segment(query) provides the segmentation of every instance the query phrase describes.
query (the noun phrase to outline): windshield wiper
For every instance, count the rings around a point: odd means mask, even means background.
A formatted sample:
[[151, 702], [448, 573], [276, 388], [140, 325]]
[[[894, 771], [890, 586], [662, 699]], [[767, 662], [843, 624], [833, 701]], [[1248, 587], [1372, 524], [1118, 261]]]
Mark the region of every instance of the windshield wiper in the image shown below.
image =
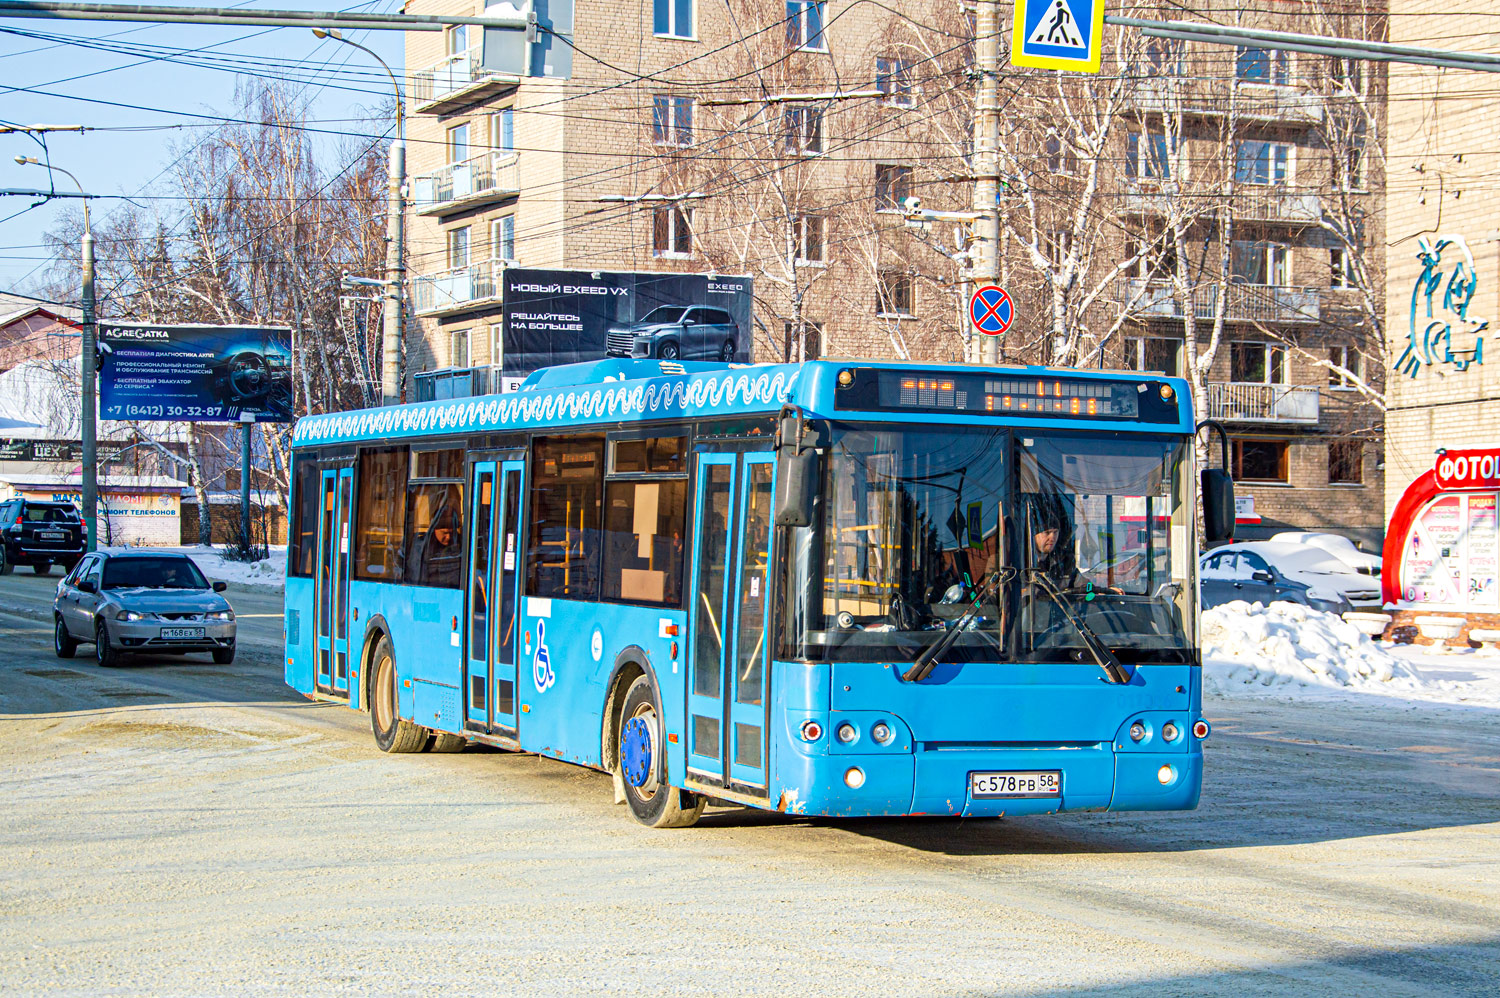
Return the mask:
[[1033, 568], [1028, 570], [1028, 578], [1043, 592], [1051, 598], [1066, 620], [1072, 625], [1099, 666], [1106, 674], [1111, 682], [1117, 684], [1128, 684], [1134, 676], [1134, 668], [1121, 662], [1083, 620], [1076, 615], [1046, 573], [1039, 569]]
[[921, 653], [910, 668], [900, 676], [903, 681], [915, 682], [926, 678], [936, 666], [938, 657], [954, 644], [977, 613], [986, 595], [1001, 583], [1015, 577], [1015, 570], [1008, 566], [997, 569], [979, 590], [966, 610], [940, 638]]

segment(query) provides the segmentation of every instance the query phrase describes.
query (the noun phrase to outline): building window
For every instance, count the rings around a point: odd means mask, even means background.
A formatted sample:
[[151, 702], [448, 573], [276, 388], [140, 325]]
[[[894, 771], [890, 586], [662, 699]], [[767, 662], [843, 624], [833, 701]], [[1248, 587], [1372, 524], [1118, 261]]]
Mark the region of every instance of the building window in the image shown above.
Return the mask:
[[1169, 179], [1171, 175], [1167, 139], [1164, 133], [1129, 132], [1127, 138], [1126, 176], [1134, 178]]
[[877, 164], [875, 168], [875, 193], [878, 207], [902, 207], [902, 201], [912, 194], [912, 168], [908, 166], [885, 164]]
[[1351, 346], [1333, 346], [1328, 348], [1328, 357], [1330, 366], [1328, 376], [1328, 387], [1336, 389], [1349, 389], [1354, 387], [1354, 379], [1361, 377], [1361, 355]]
[[1348, 288], [1353, 286], [1349, 254], [1344, 248], [1336, 247], [1330, 249], [1330, 269], [1329, 286], [1335, 288]]
[[897, 271], [883, 271], [877, 275], [877, 295], [876, 308], [877, 314], [884, 316], [908, 316], [913, 314], [913, 283], [910, 274]]
[[795, 220], [797, 244], [797, 262], [802, 263], [820, 263], [825, 261], [825, 218], [817, 215], [800, 215]]
[[786, 7], [786, 28], [788, 44], [793, 48], [821, 51], [826, 51], [826, 40], [823, 33], [824, 19], [827, 4], [821, 0], [788, 0]]
[[1256, 84], [1284, 86], [1290, 83], [1289, 64], [1289, 53], [1285, 50], [1274, 50], [1241, 46], [1237, 46], [1236, 69], [1236, 79], [1241, 82]]
[[693, 145], [693, 99], [685, 96], [665, 95], [653, 95], [653, 140], [656, 144], [685, 147]]
[[1238, 481], [1256, 481], [1289, 483], [1288, 462], [1289, 443], [1283, 440], [1235, 439], [1232, 443], [1231, 453], [1232, 463], [1232, 477]]
[[1126, 364], [1132, 369], [1143, 372], [1160, 372], [1174, 377], [1179, 373], [1178, 362], [1182, 341], [1161, 337], [1130, 337], [1125, 340]]
[[469, 126], [466, 122], [449, 128], [446, 133], [446, 150], [449, 164], [461, 163], [469, 158]]
[[509, 263], [516, 259], [515, 246], [515, 215], [507, 215], [495, 220], [492, 224], [492, 259]]
[[1268, 186], [1278, 186], [1288, 184], [1291, 178], [1292, 146], [1286, 143], [1257, 140], [1242, 140], [1238, 143], [1235, 180], [1240, 183]]
[[1348, 167], [1348, 181], [1351, 189], [1362, 190], [1366, 187], [1366, 157], [1362, 139], [1356, 139], [1346, 153], [1346, 159]]
[[823, 113], [821, 109], [805, 108], [786, 108], [783, 113], [783, 125], [785, 146], [790, 153], [817, 154], [823, 152], [823, 140], [822, 129]]
[[470, 331], [466, 329], [452, 331], [450, 335], [450, 347], [449, 366], [455, 368], [465, 368], [469, 366], [470, 344]]
[[[503, 363], [504, 348], [503, 333], [503, 323], [494, 323], [489, 326], [489, 364], [494, 367], [500, 367]], [[498, 392], [501, 388], [498, 378], [491, 386], [491, 392]]]
[[876, 57], [876, 88], [882, 95], [882, 103], [891, 106], [909, 107], [913, 105], [912, 86], [912, 66], [909, 60], [899, 57]]
[[446, 54], [451, 57], [466, 54], [469, 48], [468, 39], [468, 25], [454, 25], [447, 28], [445, 32], [446, 48]]
[[447, 231], [447, 263], [449, 269], [457, 269], [469, 267], [470, 262], [470, 229], [467, 225]]
[[652, 251], [654, 256], [673, 257], [686, 257], [692, 253], [692, 238], [691, 209], [681, 207], [660, 208], [653, 211]]
[[689, 39], [694, 38], [694, 0], [654, 0], [654, 33], [659, 36]]
[[1329, 79], [1347, 94], [1360, 95], [1364, 93], [1364, 72], [1362, 60], [1355, 58], [1329, 57]]
[[1266, 241], [1234, 240], [1231, 247], [1231, 259], [1232, 279], [1235, 283], [1272, 286], [1287, 286], [1289, 273], [1289, 250], [1286, 245]]
[[1061, 230], [1050, 230], [1043, 233], [1042, 245], [1043, 253], [1049, 261], [1053, 267], [1060, 269], [1071, 252], [1072, 244], [1072, 232]]
[[1261, 342], [1230, 342], [1231, 382], [1287, 385], [1286, 352], [1284, 348]]
[[507, 153], [515, 151], [514, 124], [514, 111], [510, 108], [505, 108], [494, 112], [490, 116], [490, 144], [493, 149]]
[[1077, 171], [1078, 165], [1077, 151], [1070, 138], [1066, 139], [1056, 131], [1049, 131], [1045, 144], [1045, 150], [1048, 172], [1057, 175], [1072, 175]]
[[1328, 479], [1330, 484], [1363, 484], [1363, 464], [1362, 441], [1355, 439], [1331, 441], [1328, 446]]
[[[823, 355], [823, 323], [803, 319], [802, 359], [813, 360]], [[787, 362], [794, 362], [798, 360], [795, 323], [784, 320], [784, 357]]]

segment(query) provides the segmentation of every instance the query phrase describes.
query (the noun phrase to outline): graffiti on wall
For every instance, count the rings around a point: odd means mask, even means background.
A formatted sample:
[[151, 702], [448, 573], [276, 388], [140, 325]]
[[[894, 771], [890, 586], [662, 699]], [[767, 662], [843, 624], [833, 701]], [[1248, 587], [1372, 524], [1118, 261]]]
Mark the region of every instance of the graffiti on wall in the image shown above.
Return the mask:
[[1469, 309], [1478, 291], [1478, 277], [1472, 253], [1462, 237], [1448, 236], [1431, 243], [1426, 237], [1419, 238], [1417, 257], [1423, 267], [1412, 289], [1407, 343], [1396, 363], [1396, 371], [1414, 379], [1424, 367], [1448, 363], [1461, 372], [1483, 361], [1483, 333], [1488, 329], [1488, 320], [1469, 316]]

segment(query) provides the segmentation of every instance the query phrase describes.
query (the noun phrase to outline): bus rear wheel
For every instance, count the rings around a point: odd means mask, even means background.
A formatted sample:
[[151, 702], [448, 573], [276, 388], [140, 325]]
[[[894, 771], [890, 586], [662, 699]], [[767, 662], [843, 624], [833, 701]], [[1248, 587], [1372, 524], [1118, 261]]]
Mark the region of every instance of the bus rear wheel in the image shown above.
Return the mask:
[[389, 753], [412, 753], [421, 751], [426, 743], [429, 732], [423, 727], [400, 718], [397, 709], [397, 676], [389, 637], [381, 636], [375, 649], [371, 673], [370, 710], [373, 734], [379, 749]]
[[687, 827], [697, 823], [706, 802], [702, 796], [668, 785], [657, 774], [665, 774], [663, 753], [665, 742], [662, 726], [661, 711], [649, 681], [645, 676], [639, 676], [631, 684], [625, 698], [617, 740], [617, 752], [626, 801], [635, 819], [649, 827], [660, 828]]

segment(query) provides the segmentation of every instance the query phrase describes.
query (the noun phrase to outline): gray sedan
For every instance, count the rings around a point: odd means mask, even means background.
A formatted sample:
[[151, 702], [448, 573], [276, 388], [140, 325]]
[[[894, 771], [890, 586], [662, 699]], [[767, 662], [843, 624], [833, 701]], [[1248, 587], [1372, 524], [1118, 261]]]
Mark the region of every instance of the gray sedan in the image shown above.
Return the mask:
[[93, 641], [100, 666], [117, 665], [123, 653], [179, 654], [189, 652], [210, 652], [216, 664], [231, 664], [235, 655], [236, 626], [233, 610], [223, 596], [224, 582], [209, 583], [190, 557], [176, 553], [140, 552], [102, 553], [87, 554], [59, 584], [54, 600], [55, 652], [61, 658], [72, 658], [79, 643]]

